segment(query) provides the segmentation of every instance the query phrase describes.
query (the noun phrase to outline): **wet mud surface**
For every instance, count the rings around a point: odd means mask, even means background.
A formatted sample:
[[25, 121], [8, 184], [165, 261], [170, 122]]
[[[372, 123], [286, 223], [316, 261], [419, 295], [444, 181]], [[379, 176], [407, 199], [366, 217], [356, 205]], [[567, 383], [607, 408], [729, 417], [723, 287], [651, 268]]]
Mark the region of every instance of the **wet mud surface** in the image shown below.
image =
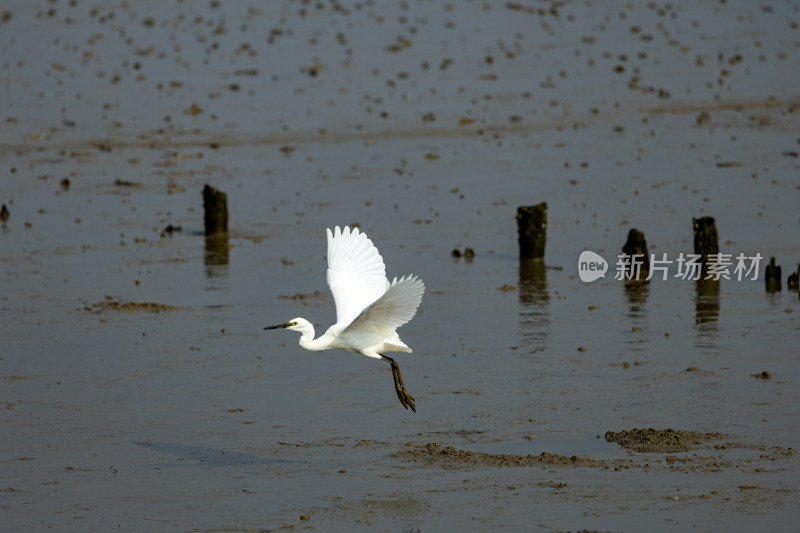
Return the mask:
[[[8, 530], [153, 531], [655, 531], [790, 530], [800, 518], [799, 406], [800, 402], [800, 298], [786, 278], [800, 262], [797, 231], [800, 220], [800, 98], [796, 81], [800, 9], [796, 3], [468, 2], [99, 2], [34, 0], [0, 5], [0, 423], [0, 514]], [[381, 251], [390, 277], [417, 274], [428, 287], [417, 316], [398, 332], [415, 353], [396, 355], [417, 413], [398, 405], [388, 365], [344, 352], [304, 353], [291, 333], [261, 329], [303, 315], [322, 331], [336, 314], [325, 281], [325, 227], [359, 224]], [[756, 280], [694, 281], [674, 277], [631, 285], [614, 277], [615, 260], [632, 228], [642, 232], [655, 259], [692, 252], [692, 219], [715, 217], [721, 253], [764, 256]], [[548, 203], [545, 262], [520, 264], [514, 214], [519, 206]], [[229, 233], [205, 238], [201, 192], [207, 183], [227, 195]], [[608, 259], [606, 278], [581, 282], [576, 259], [588, 249]], [[764, 267], [771, 256], [783, 267], [783, 291], [765, 292]]]

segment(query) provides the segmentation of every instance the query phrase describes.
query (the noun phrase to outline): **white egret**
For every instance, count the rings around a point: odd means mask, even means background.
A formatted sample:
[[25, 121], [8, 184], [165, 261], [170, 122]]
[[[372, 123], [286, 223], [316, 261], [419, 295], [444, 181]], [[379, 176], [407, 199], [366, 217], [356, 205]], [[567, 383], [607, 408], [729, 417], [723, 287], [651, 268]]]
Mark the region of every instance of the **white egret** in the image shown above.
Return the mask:
[[323, 335], [316, 339], [313, 325], [305, 318], [295, 318], [285, 323], [264, 327], [265, 330], [283, 328], [300, 332], [299, 345], [307, 350], [318, 351], [329, 349], [339, 349], [386, 361], [391, 365], [396, 393], [402, 405], [415, 411], [415, 399], [406, 391], [398, 365], [395, 360], [385, 355], [384, 352], [413, 352], [399, 337], [395, 330], [412, 319], [420, 303], [425, 287], [423, 282], [413, 275], [396, 278], [390, 283], [386, 277], [383, 259], [370, 239], [358, 229], [345, 226], [343, 230], [336, 226], [334, 232], [327, 228], [328, 258], [327, 282], [334, 297], [337, 320]]

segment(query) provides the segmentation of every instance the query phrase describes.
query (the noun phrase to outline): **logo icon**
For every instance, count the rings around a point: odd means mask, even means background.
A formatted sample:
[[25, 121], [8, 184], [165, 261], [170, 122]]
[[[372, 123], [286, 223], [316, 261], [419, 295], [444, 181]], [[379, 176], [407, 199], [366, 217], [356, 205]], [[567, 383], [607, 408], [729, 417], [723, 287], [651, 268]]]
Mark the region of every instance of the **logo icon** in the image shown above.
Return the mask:
[[588, 250], [581, 253], [578, 260], [578, 272], [580, 279], [584, 282], [589, 283], [601, 278], [605, 278], [605, 274], [608, 269], [608, 263], [603, 257], [596, 253]]

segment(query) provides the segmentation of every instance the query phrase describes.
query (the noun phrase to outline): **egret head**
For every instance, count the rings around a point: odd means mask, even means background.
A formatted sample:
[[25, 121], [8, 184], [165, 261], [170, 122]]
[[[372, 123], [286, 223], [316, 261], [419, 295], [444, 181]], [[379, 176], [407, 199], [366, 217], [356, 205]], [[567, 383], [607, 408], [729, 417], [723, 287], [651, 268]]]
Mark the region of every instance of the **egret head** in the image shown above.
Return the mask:
[[265, 327], [264, 330], [281, 329], [281, 328], [286, 329], [302, 332], [306, 331], [310, 326], [313, 332], [313, 328], [310, 323], [305, 319], [299, 317], [291, 320], [285, 323], [283, 323]]

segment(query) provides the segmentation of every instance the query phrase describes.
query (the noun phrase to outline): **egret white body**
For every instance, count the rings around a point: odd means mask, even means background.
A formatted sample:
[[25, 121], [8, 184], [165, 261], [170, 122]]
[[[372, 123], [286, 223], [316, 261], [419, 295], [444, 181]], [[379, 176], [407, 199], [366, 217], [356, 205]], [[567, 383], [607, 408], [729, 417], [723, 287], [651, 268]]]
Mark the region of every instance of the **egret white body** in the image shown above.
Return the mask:
[[357, 228], [346, 227], [342, 230], [337, 225], [333, 232], [327, 228], [328, 258], [327, 282], [333, 295], [336, 308], [337, 320], [325, 333], [316, 339], [313, 325], [305, 318], [296, 318], [284, 323], [264, 328], [269, 329], [285, 328], [302, 333], [299, 342], [302, 348], [313, 351], [339, 349], [386, 361], [391, 365], [396, 393], [402, 405], [415, 411], [415, 399], [406, 391], [397, 362], [383, 354], [387, 352], [413, 352], [398, 336], [395, 330], [412, 319], [415, 314], [425, 289], [424, 283], [415, 276], [405, 276], [390, 283], [386, 277], [384, 262], [377, 249], [369, 238]]

